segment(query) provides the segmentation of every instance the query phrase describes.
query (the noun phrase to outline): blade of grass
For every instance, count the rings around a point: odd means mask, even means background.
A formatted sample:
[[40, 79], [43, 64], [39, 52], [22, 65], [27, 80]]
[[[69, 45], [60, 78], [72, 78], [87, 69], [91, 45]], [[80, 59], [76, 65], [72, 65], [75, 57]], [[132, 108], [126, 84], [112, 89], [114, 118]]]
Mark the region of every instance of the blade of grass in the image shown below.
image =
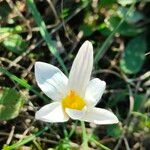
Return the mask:
[[35, 145], [38, 150], [43, 150], [40, 144], [35, 140], [33, 140], [34, 145]]
[[33, 86], [29, 85], [26, 80], [19, 78], [8, 71], [4, 68], [0, 67], [0, 72], [4, 73], [6, 75], [13, 81], [14, 81], [23, 87], [31, 91], [37, 95], [37, 96], [41, 98], [46, 102], [49, 100], [44, 96], [43, 96], [38, 92], [40, 91], [38, 91], [33, 88]]
[[65, 66], [63, 61], [56, 49], [54, 45], [54, 43], [51, 38], [51, 37], [48, 32], [46, 28], [46, 26], [36, 6], [33, 0], [27, 0], [27, 3], [30, 10], [38, 26], [42, 37], [45, 41], [50, 51], [58, 61], [60, 64], [65, 73], [68, 74], [68, 72], [66, 66]]
[[74, 133], [76, 129], [78, 122], [78, 120], [76, 120], [75, 123], [74, 123], [72, 128], [70, 132], [69, 133], [68, 138], [72, 138], [71, 137]]
[[33, 140], [38, 136], [42, 134], [49, 129], [49, 126], [46, 126], [45, 128], [39, 131], [33, 135], [27, 137], [20, 141], [19, 141], [16, 143], [10, 146], [3, 146], [5, 147], [1, 150], [13, 150], [20, 147], [21, 146]]
[[90, 138], [90, 141], [94, 142], [95, 144], [99, 146], [99, 148], [103, 149], [104, 150], [111, 150], [111, 149], [102, 144], [93, 138]]
[[130, 6], [130, 7], [127, 13], [123, 17], [119, 23], [109, 36], [107, 38], [101, 47], [98, 51], [95, 56], [94, 63], [97, 64], [100, 59], [101, 59], [104, 54], [108, 49], [112, 43], [113, 42], [113, 38], [115, 34], [119, 28], [125, 20], [126, 18], [130, 13], [134, 6], [136, 1]]

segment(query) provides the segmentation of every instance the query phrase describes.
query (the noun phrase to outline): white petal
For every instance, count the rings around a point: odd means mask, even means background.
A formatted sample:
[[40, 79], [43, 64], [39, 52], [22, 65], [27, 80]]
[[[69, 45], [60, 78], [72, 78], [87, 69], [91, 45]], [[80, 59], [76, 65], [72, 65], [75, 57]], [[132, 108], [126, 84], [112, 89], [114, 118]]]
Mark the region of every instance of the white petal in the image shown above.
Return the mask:
[[82, 118], [84, 116], [87, 109], [85, 106], [82, 110], [78, 110], [67, 108], [65, 110], [67, 114], [68, 114], [70, 118], [75, 119], [75, 120], [78, 119]]
[[87, 105], [92, 107], [96, 105], [101, 98], [103, 93], [104, 93], [104, 92], [106, 85], [105, 81], [103, 81], [97, 78], [95, 78], [91, 80], [88, 85], [86, 89], [85, 98], [85, 99], [87, 103]]
[[42, 62], [36, 62], [35, 65], [35, 74], [36, 80], [38, 85], [45, 94], [53, 100], [61, 101], [60, 100], [66, 95], [67, 90], [67, 86], [68, 80], [66, 76], [56, 67], [52, 65]]
[[64, 111], [61, 105], [62, 104], [58, 102], [54, 102], [50, 104], [48, 104], [43, 107], [38, 111], [36, 112], [35, 117], [37, 120], [41, 120], [47, 122], [63, 122], [68, 121], [69, 117], [67, 115]]
[[92, 42], [86, 41], [86, 42], [85, 41], [79, 50], [79, 51], [73, 63], [69, 76], [68, 86], [70, 90], [73, 90], [77, 92], [80, 96], [84, 96], [86, 87], [90, 79], [91, 74], [93, 65], [93, 47], [91, 43]]
[[93, 108], [89, 110], [88, 110], [84, 116], [79, 120], [82, 120], [87, 122], [91, 122], [97, 124], [114, 124], [119, 122], [116, 116], [111, 112], [105, 109], [97, 108]]

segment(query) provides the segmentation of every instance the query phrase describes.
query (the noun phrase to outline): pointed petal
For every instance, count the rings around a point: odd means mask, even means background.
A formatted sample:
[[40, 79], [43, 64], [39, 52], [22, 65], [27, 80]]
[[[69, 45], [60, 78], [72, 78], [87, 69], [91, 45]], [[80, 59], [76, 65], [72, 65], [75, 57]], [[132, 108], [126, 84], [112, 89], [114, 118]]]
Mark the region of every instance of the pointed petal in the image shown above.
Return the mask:
[[82, 110], [78, 110], [67, 108], [65, 110], [67, 114], [68, 114], [70, 118], [75, 119], [75, 120], [78, 119], [82, 118], [84, 116], [87, 109], [85, 106]]
[[90, 79], [91, 74], [93, 65], [93, 47], [90, 41], [85, 41], [79, 50], [79, 51], [73, 63], [69, 76], [68, 86], [70, 90], [76, 91], [80, 96], [84, 96], [86, 87]]
[[105, 81], [103, 81], [97, 78], [95, 78], [91, 80], [88, 85], [86, 89], [85, 95], [85, 99], [87, 103], [87, 105], [92, 107], [96, 105], [101, 98], [103, 93], [104, 93], [104, 92], [106, 85]]
[[114, 124], [119, 122], [117, 117], [111, 112], [105, 109], [97, 108], [93, 108], [89, 110], [88, 110], [84, 116], [79, 120], [82, 120], [87, 122], [91, 122], [97, 124]]
[[42, 62], [36, 62], [35, 65], [35, 74], [36, 80], [38, 85], [41, 89], [47, 96], [53, 100], [60, 101], [66, 94], [67, 90], [67, 86], [68, 80], [66, 76], [56, 67], [52, 65]]
[[44, 106], [38, 111], [36, 112], [35, 117], [38, 121], [39, 120], [47, 122], [64, 122], [68, 121], [69, 117], [65, 113], [62, 108], [61, 103], [57, 102], [52, 102], [54, 103], [48, 104]]

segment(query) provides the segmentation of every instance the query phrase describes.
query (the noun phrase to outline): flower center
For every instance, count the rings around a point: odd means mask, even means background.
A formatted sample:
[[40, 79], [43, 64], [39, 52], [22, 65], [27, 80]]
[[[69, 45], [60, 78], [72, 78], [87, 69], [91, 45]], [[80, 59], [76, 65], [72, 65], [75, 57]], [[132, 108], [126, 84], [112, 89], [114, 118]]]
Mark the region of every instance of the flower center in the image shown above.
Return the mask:
[[83, 108], [86, 104], [83, 98], [82, 99], [79, 95], [78, 96], [76, 92], [72, 91], [70, 91], [66, 97], [62, 99], [62, 106], [63, 108], [67, 108], [79, 110], [82, 110]]

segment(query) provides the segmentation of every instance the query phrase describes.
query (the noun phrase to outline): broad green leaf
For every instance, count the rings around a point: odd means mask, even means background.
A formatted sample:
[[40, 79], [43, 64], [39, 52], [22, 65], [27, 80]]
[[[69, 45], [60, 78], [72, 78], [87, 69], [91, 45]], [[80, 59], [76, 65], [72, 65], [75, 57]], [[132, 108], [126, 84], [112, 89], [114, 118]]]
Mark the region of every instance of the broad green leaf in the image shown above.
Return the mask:
[[112, 107], [111, 108], [117, 105], [117, 103], [118, 103], [125, 100], [125, 97], [129, 95], [128, 94], [127, 90], [123, 90], [123, 91], [116, 93], [112, 94], [109, 98], [108, 105], [108, 107]]
[[135, 2], [139, 2], [141, 0], [118, 0], [118, 3], [122, 5], [123, 6], [135, 3]]
[[[117, 32], [122, 35], [127, 36], [135, 36], [143, 32], [144, 30], [144, 28], [140, 28], [135, 26], [136, 25], [130, 24], [128, 24], [128, 23], [124, 21], [118, 29]], [[105, 22], [106, 22], [106, 24], [109, 29], [109, 30], [113, 31], [117, 25], [118, 25], [121, 20], [122, 19], [117, 16], [110, 16], [112, 17], [108, 17]]]
[[143, 64], [145, 59], [146, 43], [145, 38], [141, 36], [135, 38], [131, 40], [130, 40], [125, 49], [124, 52], [122, 59], [120, 61], [120, 67], [122, 70], [124, 72], [128, 74], [134, 74], [138, 72], [141, 68]]
[[[127, 22], [132, 24], [137, 22], [145, 18], [144, 17], [140, 12], [139, 12], [135, 10], [132, 10], [128, 16], [128, 17], [125, 18], [125, 19]], [[119, 7], [117, 11], [117, 12], [119, 16], [120, 18], [121, 16], [121, 18], [125, 16], [129, 9], [130, 8], [123, 7]]]
[[138, 111], [140, 108], [142, 104], [145, 100], [145, 98], [144, 94], [138, 94], [134, 95], [134, 106], [133, 111]]
[[4, 38], [6, 39], [2, 42], [4, 47], [13, 52], [17, 54], [20, 54], [26, 50], [28, 45], [27, 46], [27, 42], [23, 40], [23, 39], [20, 35], [16, 34], [13, 34], [11, 35], [6, 38]]
[[25, 51], [28, 45], [26, 41], [23, 40], [23, 39], [18, 33], [22, 32], [24, 28], [23, 26], [17, 25], [19, 26], [11, 27], [4, 27], [0, 28], [0, 44], [1, 42], [3, 46], [7, 49], [17, 54], [20, 54]]
[[122, 132], [122, 130], [120, 126], [118, 125], [109, 125], [107, 128], [107, 134], [110, 136], [117, 138], [121, 136]]
[[98, 30], [102, 35], [107, 37], [108, 36], [112, 33], [111, 32], [107, 27], [105, 23], [103, 23], [98, 26]]
[[11, 10], [7, 2], [5, 1], [1, 1], [0, 4], [0, 20], [1, 20], [7, 17], [11, 11]]
[[84, 36], [90, 36], [93, 32], [93, 27], [89, 25], [85, 24], [84, 24], [80, 26], [80, 30], [82, 30], [84, 34]]
[[14, 118], [17, 117], [22, 106], [24, 101], [20, 94], [14, 89], [9, 88], [5, 88], [0, 98], [0, 120], [9, 120]]
[[100, 7], [106, 7], [111, 6], [111, 5], [116, 3], [117, 0], [101, 0], [100, 2], [99, 0]]
[[1, 37], [2, 35], [7, 33], [12, 34], [16, 34], [23, 31], [24, 27], [23, 29], [23, 26], [17, 25], [19, 26], [11, 27], [1, 27], [0, 29], [0, 33]]

